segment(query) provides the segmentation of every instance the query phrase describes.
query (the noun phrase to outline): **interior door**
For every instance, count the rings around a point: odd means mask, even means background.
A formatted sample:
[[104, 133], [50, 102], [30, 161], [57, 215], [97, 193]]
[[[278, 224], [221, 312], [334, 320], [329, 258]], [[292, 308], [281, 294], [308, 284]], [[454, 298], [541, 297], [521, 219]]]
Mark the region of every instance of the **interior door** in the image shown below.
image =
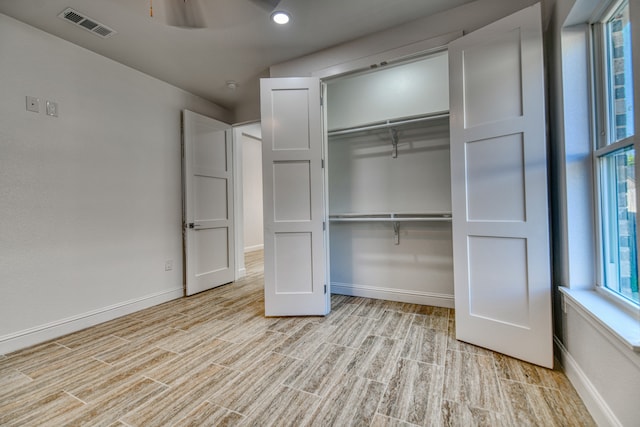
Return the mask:
[[329, 296], [327, 292], [325, 276], [324, 191], [322, 118], [320, 100], [320, 81], [316, 78], [261, 79], [261, 105], [263, 148], [264, 245], [265, 311], [266, 316], [325, 315], [329, 310]]
[[184, 109], [183, 116], [184, 230], [185, 274], [185, 294], [190, 295], [233, 281], [234, 277], [233, 187], [232, 178], [232, 134], [230, 125]]
[[536, 4], [455, 41], [449, 45], [450, 70], [451, 154], [456, 335], [458, 339], [547, 367], [553, 366], [550, 262], [548, 216], [542, 36], [540, 4]]

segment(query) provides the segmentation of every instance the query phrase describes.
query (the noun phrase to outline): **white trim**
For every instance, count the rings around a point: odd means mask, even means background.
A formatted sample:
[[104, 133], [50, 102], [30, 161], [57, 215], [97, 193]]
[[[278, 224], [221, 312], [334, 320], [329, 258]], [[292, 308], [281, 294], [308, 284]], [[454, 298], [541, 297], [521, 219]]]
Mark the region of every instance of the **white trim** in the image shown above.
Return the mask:
[[604, 157], [609, 154], [616, 151], [622, 150], [628, 147], [633, 147], [634, 141], [634, 137], [630, 136], [621, 140], [611, 143], [603, 147], [594, 150], [594, 157], [597, 159]]
[[258, 244], [260, 245], [256, 245], [247, 247], [244, 248], [244, 253], [247, 253], [262, 250], [264, 249], [264, 244]]
[[311, 72], [311, 77], [317, 77], [324, 80], [356, 72], [370, 69], [412, 59], [421, 57], [433, 52], [446, 49], [447, 44], [454, 40], [463, 36], [463, 31], [455, 31], [433, 37], [423, 40], [369, 55], [342, 63], [336, 64], [326, 68]]
[[611, 20], [614, 15], [622, 6], [627, 0], [614, 0], [609, 3], [604, 9], [601, 16], [598, 20], [604, 22]]
[[454, 296], [452, 295], [418, 291], [412, 290], [387, 288], [362, 285], [333, 282], [331, 284], [331, 293], [336, 294], [362, 297], [409, 303], [435, 306], [439, 307], [454, 308]]
[[235, 127], [240, 127], [248, 125], [256, 124], [261, 122], [261, 120], [259, 119], [253, 119], [255, 120], [250, 120], [242, 122], [240, 122], [232, 124], [232, 127], [237, 128]]
[[[640, 309], [640, 305], [629, 299], [623, 295], [605, 287], [606, 286], [596, 285], [594, 289], [590, 289], [597, 293], [601, 297], [618, 308], [628, 313], [629, 315], [637, 317], [639, 322], [640, 322]], [[638, 326], [640, 329], [640, 324], [638, 322]], [[639, 328], [639, 338], [640, 336], [640, 330]]]
[[244, 254], [244, 207], [243, 194], [244, 190], [243, 173], [243, 146], [239, 137], [239, 133], [242, 134], [242, 130], [241, 126], [233, 126], [233, 164], [234, 208], [234, 243], [235, 271], [234, 280], [238, 280], [245, 276], [246, 272]]
[[[618, 349], [623, 354], [627, 354], [630, 350], [634, 352], [640, 352], [640, 310], [637, 317], [631, 315], [593, 290], [574, 290], [564, 287], [558, 287], [564, 298], [563, 303], [567, 303], [591, 325]], [[636, 365], [640, 366], [637, 358], [630, 358]]]
[[0, 337], [0, 354], [5, 354], [59, 337], [92, 326], [166, 302], [180, 298], [184, 295], [184, 290], [182, 286], [173, 289], [152, 294], [108, 306], [27, 329], [6, 335]]
[[580, 396], [589, 412], [598, 426], [624, 427], [620, 422], [579, 365], [557, 337], [554, 337], [554, 343], [561, 357], [561, 363], [568, 378]]
[[250, 134], [246, 132], [242, 132], [242, 136], [252, 139], [257, 141], [262, 142], [262, 138], [255, 135]]

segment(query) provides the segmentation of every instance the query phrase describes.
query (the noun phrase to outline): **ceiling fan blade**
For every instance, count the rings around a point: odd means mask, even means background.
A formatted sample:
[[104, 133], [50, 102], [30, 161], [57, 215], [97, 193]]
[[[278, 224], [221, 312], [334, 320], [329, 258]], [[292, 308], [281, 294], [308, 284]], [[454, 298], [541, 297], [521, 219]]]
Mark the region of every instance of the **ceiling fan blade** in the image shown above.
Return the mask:
[[185, 28], [204, 28], [207, 26], [198, 0], [165, 0], [165, 6], [167, 22], [168, 25]]
[[282, 0], [250, 0], [265, 10], [269, 12], [271, 12], [276, 9], [276, 8], [281, 1]]

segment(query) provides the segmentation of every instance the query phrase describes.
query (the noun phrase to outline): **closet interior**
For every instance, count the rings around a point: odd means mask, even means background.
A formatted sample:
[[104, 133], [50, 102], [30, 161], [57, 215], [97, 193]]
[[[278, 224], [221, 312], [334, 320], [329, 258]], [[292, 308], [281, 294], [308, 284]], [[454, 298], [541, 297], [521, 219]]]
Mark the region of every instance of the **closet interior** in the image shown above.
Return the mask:
[[419, 59], [326, 81], [327, 169], [329, 224], [330, 281], [332, 293], [447, 307], [453, 307], [453, 266], [451, 220], [451, 188], [449, 146], [448, 56], [445, 50]]

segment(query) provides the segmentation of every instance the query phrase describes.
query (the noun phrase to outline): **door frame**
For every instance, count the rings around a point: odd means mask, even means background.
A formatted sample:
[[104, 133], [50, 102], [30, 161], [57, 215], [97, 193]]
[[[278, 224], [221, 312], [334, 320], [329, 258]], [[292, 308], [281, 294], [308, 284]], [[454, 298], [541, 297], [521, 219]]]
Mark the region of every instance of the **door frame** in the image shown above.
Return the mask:
[[392, 49], [368, 56], [312, 72], [310, 76], [319, 78], [322, 87], [321, 92], [322, 100], [323, 148], [323, 154], [325, 161], [325, 166], [323, 170], [325, 209], [326, 229], [324, 233], [325, 245], [325, 272], [328, 299], [331, 297], [330, 232], [328, 193], [328, 171], [329, 167], [327, 113], [327, 83], [332, 80], [341, 78], [346, 76], [371, 72], [375, 73], [379, 67], [381, 71], [387, 66], [401, 65], [422, 59], [439, 52], [447, 51], [449, 43], [463, 36], [463, 31], [455, 31], [400, 47]]
[[[372, 64], [391, 64], [403, 62], [422, 57], [446, 49], [449, 42], [463, 36], [463, 31], [455, 31], [449, 33], [371, 55], [326, 68], [313, 71], [309, 74], [313, 77], [318, 77], [322, 83], [335, 78], [372, 69]], [[235, 231], [236, 280], [245, 276], [246, 272], [244, 258], [244, 241], [243, 232], [244, 228], [243, 207], [242, 203], [244, 184], [242, 178], [242, 151], [238, 138], [240, 129], [244, 126], [260, 123], [261, 119], [232, 124], [234, 139], [233, 143], [234, 151], [234, 194], [236, 210], [234, 216], [236, 230]], [[322, 117], [325, 124], [326, 124], [326, 117]], [[329, 255], [327, 251], [327, 260]]]

